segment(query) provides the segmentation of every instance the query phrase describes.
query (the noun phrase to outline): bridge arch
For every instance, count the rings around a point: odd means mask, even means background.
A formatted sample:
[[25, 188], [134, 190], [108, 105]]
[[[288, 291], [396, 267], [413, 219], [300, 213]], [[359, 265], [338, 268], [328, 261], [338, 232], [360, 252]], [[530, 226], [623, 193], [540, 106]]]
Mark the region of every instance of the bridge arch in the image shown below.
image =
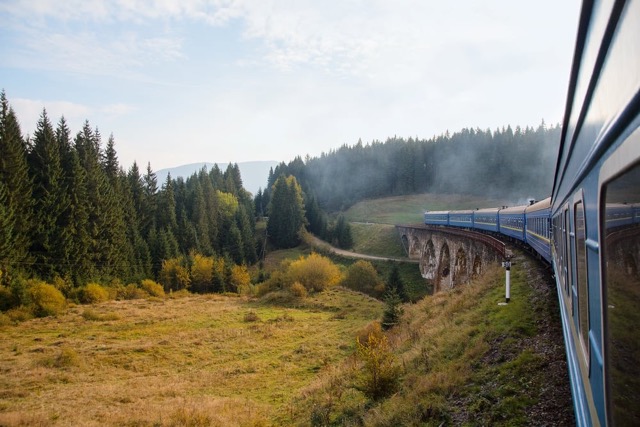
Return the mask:
[[451, 286], [451, 259], [449, 247], [448, 243], [445, 241], [440, 250], [440, 255], [438, 265], [438, 273], [436, 279], [436, 283], [435, 290], [439, 292], [444, 284], [448, 290]]
[[[419, 261], [419, 266], [422, 277], [431, 281], [434, 292], [446, 290], [480, 276], [489, 264], [502, 261], [505, 255], [505, 247], [504, 243], [491, 236], [474, 231], [426, 225], [398, 225], [397, 228], [409, 258]], [[627, 262], [628, 268], [640, 270], [640, 262]]]
[[466, 282], [468, 280], [467, 259], [467, 254], [463, 247], [459, 247], [456, 253], [453, 269], [453, 275], [451, 283], [452, 287]]
[[423, 249], [422, 254], [420, 265], [421, 272], [423, 277], [430, 279], [436, 278], [437, 273], [438, 261], [435, 250], [435, 247], [432, 239], [429, 239], [425, 245]]

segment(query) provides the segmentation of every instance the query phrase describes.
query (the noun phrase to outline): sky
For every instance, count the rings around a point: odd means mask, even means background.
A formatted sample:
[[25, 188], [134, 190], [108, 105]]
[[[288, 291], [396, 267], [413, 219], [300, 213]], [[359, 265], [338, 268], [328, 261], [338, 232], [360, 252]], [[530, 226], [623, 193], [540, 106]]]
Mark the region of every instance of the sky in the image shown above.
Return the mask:
[[63, 114], [74, 135], [86, 120], [101, 132], [104, 142], [113, 133], [120, 163], [127, 170], [134, 161], [157, 170], [189, 163], [270, 160], [290, 162], [295, 156], [317, 156], [343, 145], [397, 137], [427, 138], [465, 128], [497, 129], [507, 125], [523, 127], [562, 121], [580, 6], [578, 0], [526, 2], [507, 0], [110, 0], [0, 0], [0, 85], [19, 118], [23, 134], [32, 134], [44, 107], [55, 125]]

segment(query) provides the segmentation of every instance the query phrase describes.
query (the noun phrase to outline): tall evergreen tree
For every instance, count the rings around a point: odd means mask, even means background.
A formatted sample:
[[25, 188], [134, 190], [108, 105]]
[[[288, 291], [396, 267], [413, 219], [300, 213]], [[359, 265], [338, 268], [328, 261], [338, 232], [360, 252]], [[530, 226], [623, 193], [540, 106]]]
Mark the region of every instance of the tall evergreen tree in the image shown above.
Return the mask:
[[293, 247], [299, 244], [300, 240], [299, 233], [305, 225], [305, 216], [304, 205], [301, 187], [294, 176], [290, 176], [286, 177], [282, 174], [276, 181], [273, 187], [273, 193], [271, 197], [271, 203], [269, 207], [269, 219], [267, 225], [267, 232], [269, 237], [276, 247], [285, 248]]
[[35, 205], [35, 225], [32, 236], [31, 252], [35, 259], [35, 268], [44, 279], [51, 279], [56, 275], [62, 275], [67, 271], [69, 259], [68, 246], [69, 237], [64, 214], [69, 209], [69, 198], [66, 190], [61, 158], [61, 151], [53, 129], [45, 110], [43, 110], [34, 133], [33, 146], [28, 157], [28, 161], [33, 182], [33, 197]]
[[11, 251], [10, 255], [11, 265], [20, 268], [26, 268], [30, 259], [29, 253], [31, 229], [33, 225], [33, 211], [31, 179], [29, 175], [29, 168], [27, 162], [27, 148], [22, 136], [17, 118], [7, 99], [4, 90], [0, 94], [0, 181], [4, 182], [6, 195], [5, 205], [13, 218]]
[[64, 186], [69, 202], [63, 215], [64, 219], [64, 226], [67, 231], [65, 244], [67, 248], [65, 252], [67, 267], [64, 272], [64, 276], [71, 279], [77, 286], [92, 276], [95, 270], [87, 255], [90, 242], [88, 226], [89, 220], [89, 214], [86, 171], [82, 168], [77, 152], [71, 143], [70, 131], [63, 116], [56, 127], [56, 137], [61, 153], [61, 162], [64, 175]]

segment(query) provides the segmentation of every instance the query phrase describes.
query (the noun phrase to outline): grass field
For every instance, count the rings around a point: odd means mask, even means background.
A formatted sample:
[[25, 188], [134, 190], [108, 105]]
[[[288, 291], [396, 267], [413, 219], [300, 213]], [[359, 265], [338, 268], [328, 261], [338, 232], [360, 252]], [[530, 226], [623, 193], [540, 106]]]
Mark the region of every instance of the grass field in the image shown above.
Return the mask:
[[383, 304], [366, 296], [338, 288], [309, 298], [301, 308], [285, 308], [263, 305], [237, 297], [221, 296], [192, 296], [178, 299], [114, 301], [92, 306], [74, 306], [63, 316], [38, 319], [0, 328], [0, 425], [120, 425], [140, 426], [151, 425], [279, 425], [279, 420], [288, 413], [291, 400], [322, 371], [352, 354], [356, 333], [372, 320], [380, 317]]
[[504, 201], [480, 198], [472, 195], [453, 195], [429, 193], [425, 194], [389, 197], [362, 201], [349, 208], [345, 214], [348, 221], [353, 222], [369, 222], [387, 224], [413, 224], [422, 222], [424, 211], [429, 210], [471, 209], [506, 205], [511, 204]]

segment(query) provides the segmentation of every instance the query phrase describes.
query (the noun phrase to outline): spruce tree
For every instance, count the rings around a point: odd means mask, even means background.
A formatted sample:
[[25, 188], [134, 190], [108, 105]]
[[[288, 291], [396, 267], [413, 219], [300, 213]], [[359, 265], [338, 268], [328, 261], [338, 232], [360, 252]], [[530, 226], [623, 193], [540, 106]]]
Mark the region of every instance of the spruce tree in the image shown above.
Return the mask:
[[0, 180], [4, 183], [6, 195], [5, 205], [13, 218], [12, 229], [12, 239], [10, 255], [11, 265], [17, 268], [27, 267], [31, 258], [29, 253], [31, 230], [33, 223], [33, 208], [31, 179], [29, 175], [29, 168], [27, 162], [27, 148], [22, 136], [17, 118], [7, 99], [4, 90], [0, 94]]
[[403, 313], [403, 310], [401, 306], [402, 301], [395, 289], [396, 288], [392, 288], [386, 292], [384, 301], [385, 303], [385, 309], [383, 313], [382, 324], [383, 329], [388, 329], [398, 324], [399, 320]]
[[276, 247], [283, 248], [289, 248], [298, 245], [300, 241], [300, 232], [305, 225], [305, 215], [302, 191], [294, 176], [290, 176], [286, 177], [282, 175], [276, 181], [273, 187], [273, 193], [271, 197], [271, 203], [269, 207], [269, 219], [267, 225], [267, 231], [269, 237]]
[[61, 158], [61, 151], [52, 126], [44, 109], [34, 131], [33, 146], [28, 157], [28, 161], [33, 182], [33, 193], [35, 220], [32, 238], [31, 252], [35, 260], [35, 268], [39, 275], [46, 280], [52, 279], [57, 275], [63, 275], [67, 271], [70, 254], [68, 245], [69, 239], [65, 213], [69, 207], [69, 198], [66, 190]]
[[90, 240], [88, 227], [89, 219], [89, 214], [86, 173], [82, 167], [77, 152], [71, 143], [70, 132], [63, 116], [56, 127], [56, 138], [61, 151], [61, 162], [64, 175], [64, 184], [69, 202], [66, 210], [63, 214], [67, 231], [65, 243], [67, 247], [66, 253], [68, 264], [63, 276], [71, 279], [76, 285], [80, 285], [94, 274], [94, 267], [87, 256], [87, 252], [90, 245]]
[[402, 301], [408, 301], [408, 296], [405, 289], [404, 283], [401, 277], [398, 265], [394, 262], [392, 265], [386, 284], [386, 289], [394, 289]]

